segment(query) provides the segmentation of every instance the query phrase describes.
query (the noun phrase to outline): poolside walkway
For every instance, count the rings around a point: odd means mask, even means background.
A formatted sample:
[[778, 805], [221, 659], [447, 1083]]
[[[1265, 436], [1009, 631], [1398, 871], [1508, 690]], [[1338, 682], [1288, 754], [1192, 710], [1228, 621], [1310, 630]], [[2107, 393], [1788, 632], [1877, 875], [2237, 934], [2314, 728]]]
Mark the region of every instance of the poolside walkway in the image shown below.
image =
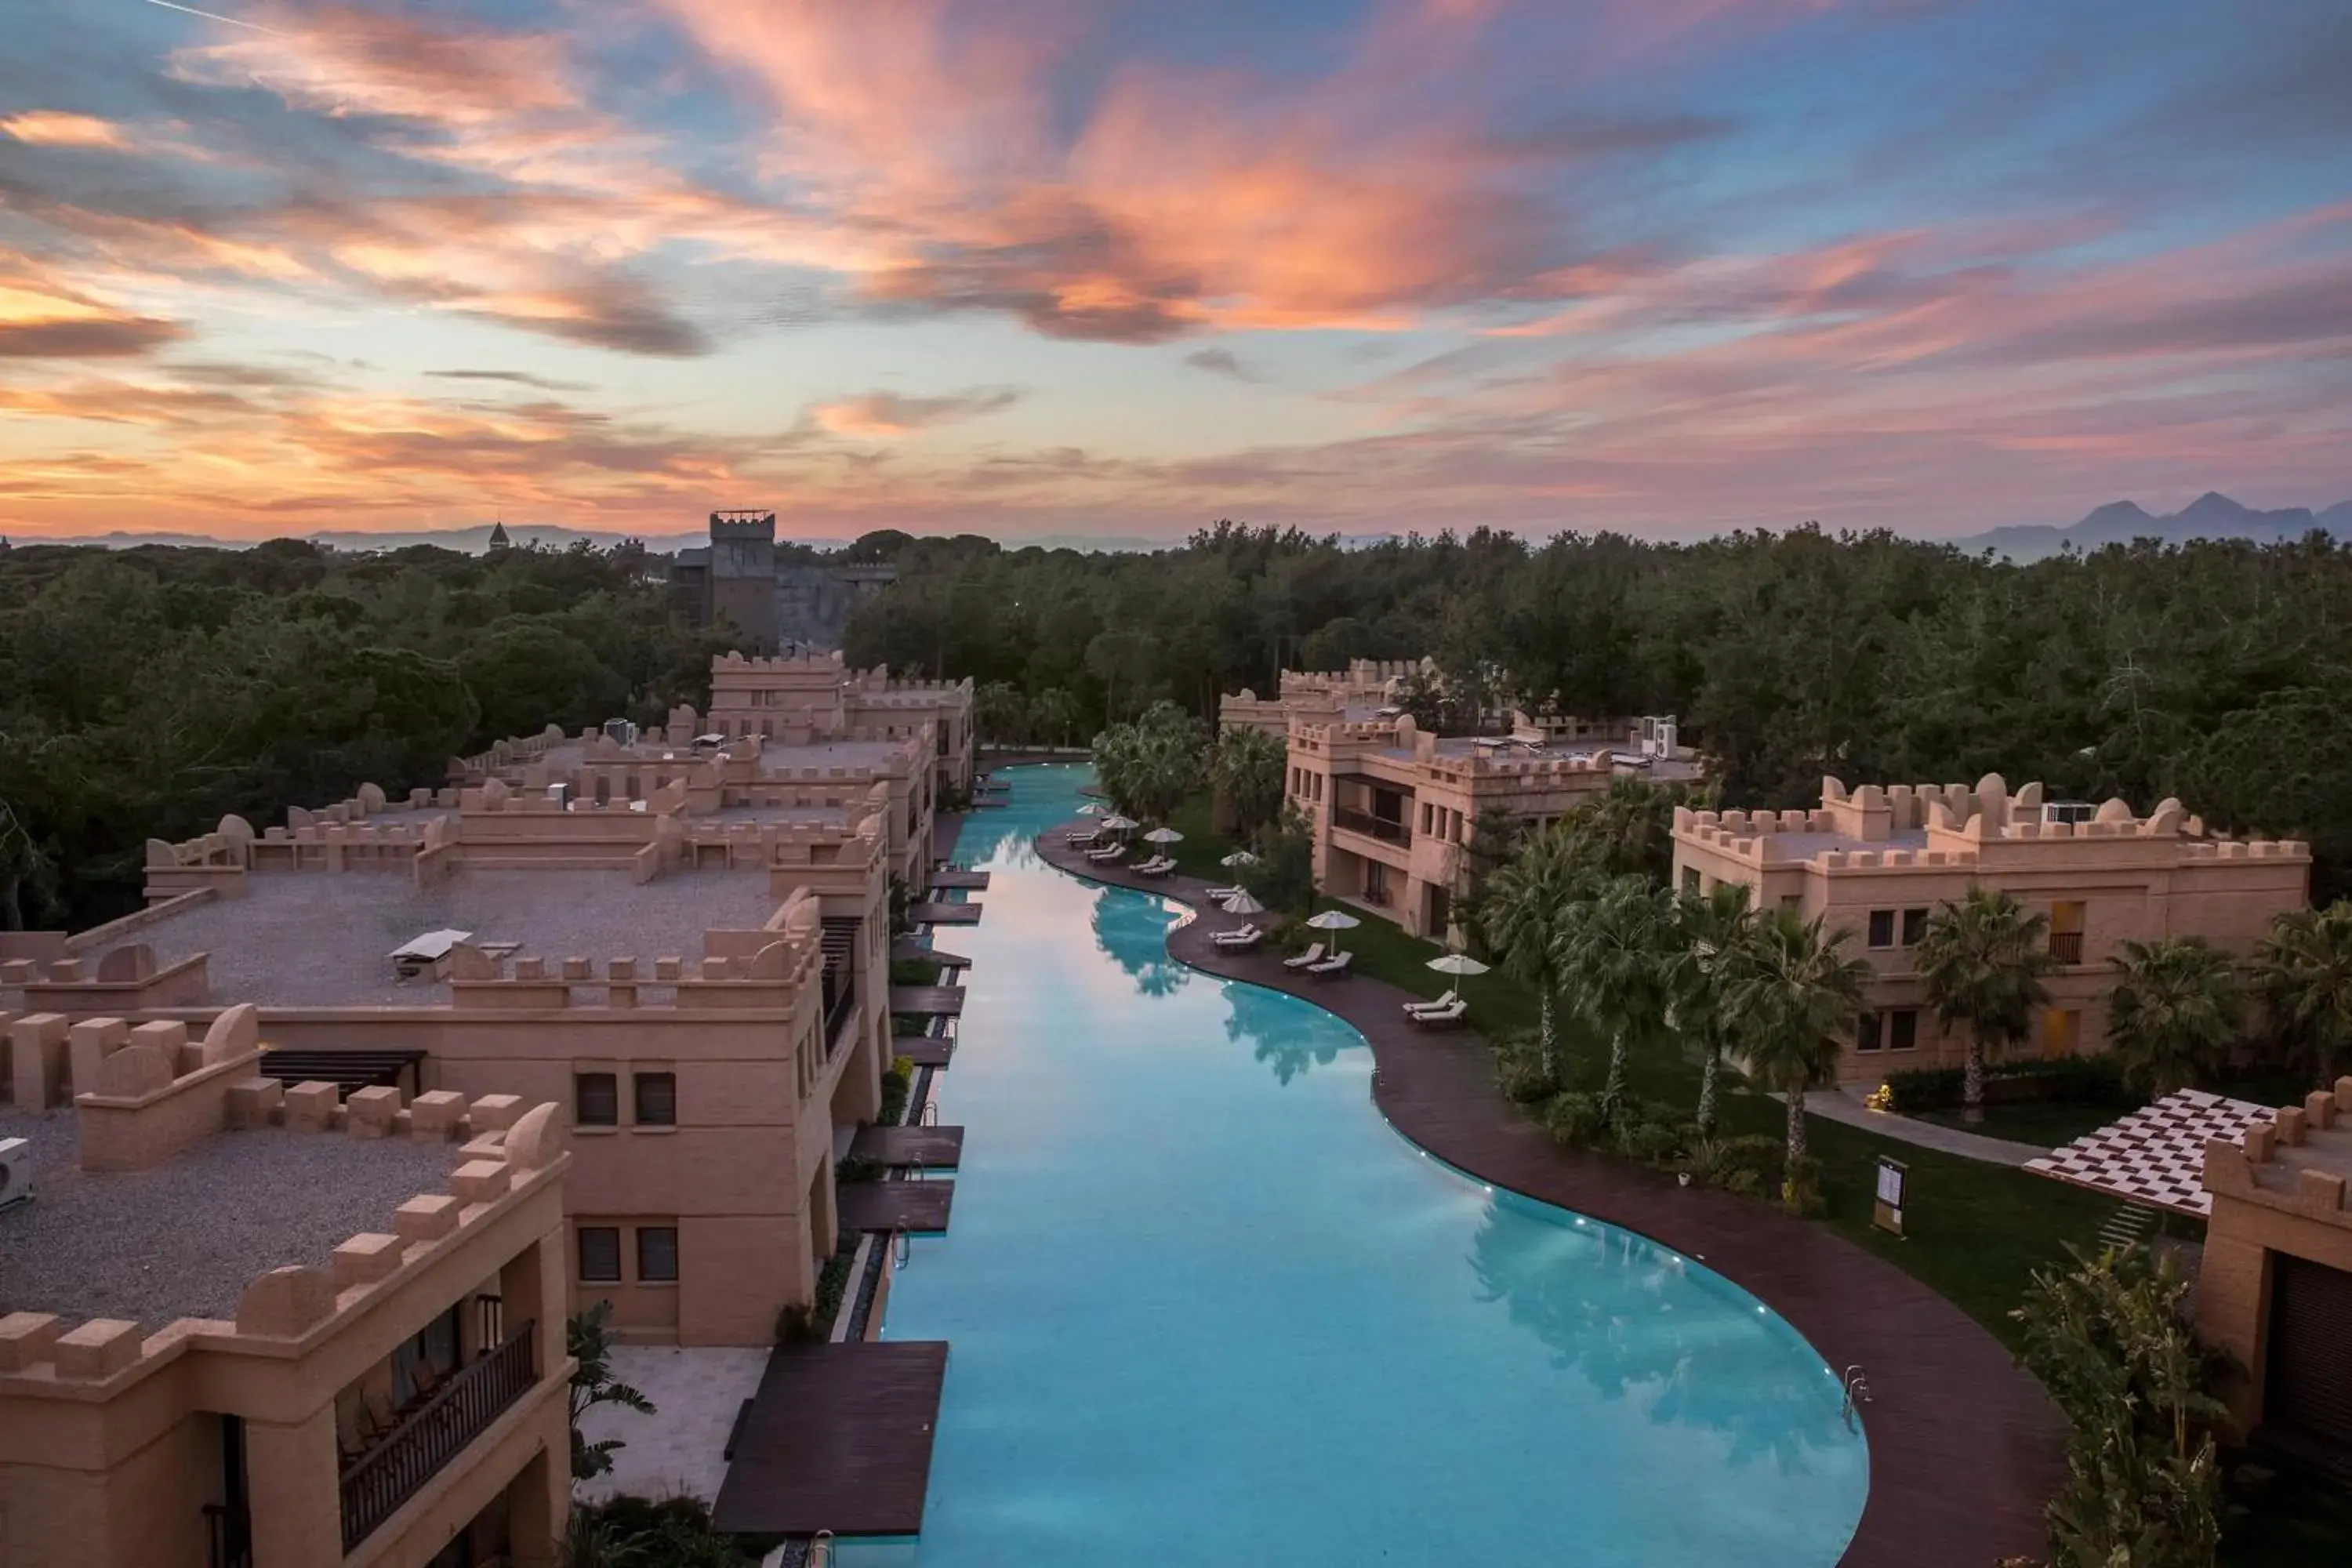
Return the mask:
[[1871, 1492], [1841, 1568], [1986, 1568], [2006, 1555], [2042, 1556], [2048, 1547], [2042, 1507], [2063, 1481], [2063, 1421], [2040, 1387], [1993, 1338], [1950, 1302], [1894, 1267], [1822, 1227], [1717, 1190], [1682, 1188], [1662, 1173], [1559, 1145], [1498, 1091], [1491, 1054], [1475, 1033], [1417, 1031], [1401, 1009], [1409, 994], [1366, 975], [1323, 983], [1286, 973], [1275, 954], [1221, 952], [1207, 935], [1235, 921], [1206, 905], [1203, 881], [1187, 877], [1150, 880], [1085, 862], [1055, 828], [1036, 845], [1047, 862], [1083, 879], [1162, 895], [1209, 912], [1170, 931], [1171, 955], [1199, 970], [1305, 996], [1362, 1032], [1374, 1055], [1374, 1103], [1407, 1139], [1475, 1177], [1641, 1234], [1705, 1263], [1775, 1308], [1834, 1367], [1864, 1367], [1874, 1396], [1861, 1411], [1870, 1445]]
[[1811, 1090], [1805, 1095], [1808, 1113], [1917, 1146], [1988, 1163], [2016, 1166], [2050, 1154], [2048, 1148], [1975, 1133], [1888, 1112], [1870, 1110], [1857, 1097], [1842, 1089]]

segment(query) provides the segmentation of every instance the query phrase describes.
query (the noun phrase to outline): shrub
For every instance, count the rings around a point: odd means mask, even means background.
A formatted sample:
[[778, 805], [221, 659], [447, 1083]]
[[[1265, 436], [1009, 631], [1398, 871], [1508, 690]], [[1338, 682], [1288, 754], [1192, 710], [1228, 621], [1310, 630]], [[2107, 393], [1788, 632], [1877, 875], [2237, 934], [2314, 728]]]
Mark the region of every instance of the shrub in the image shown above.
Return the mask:
[[2120, 1563], [2137, 1568], [2204, 1568], [2213, 1563], [2220, 1532], [2221, 1488], [2214, 1430], [2225, 1411], [2208, 1391], [2223, 1361], [2197, 1343], [2181, 1319], [2188, 1281], [2169, 1258], [2153, 1264], [2135, 1250], [2086, 1259], [2077, 1251], [2073, 1271], [2038, 1270], [2015, 1319], [2023, 1330], [2022, 1360], [2069, 1418], [2068, 1479], [2047, 1510], [2055, 1561], [2064, 1568], [2099, 1568]]
[[1533, 1035], [1519, 1030], [1496, 1041], [1498, 1081], [1507, 1099], [1523, 1105], [1535, 1105], [1549, 1100], [1564, 1087], [1547, 1067]]
[[[2126, 1105], [2133, 1102], [2115, 1065], [2104, 1058], [2069, 1058], [1990, 1064], [1985, 1070], [1986, 1100], [1993, 1104], [2032, 1101]], [[1960, 1068], [1900, 1070], [1887, 1075], [1885, 1085], [1889, 1110], [1905, 1114], [1954, 1108], [1962, 1104], [1964, 1070]]]
[[891, 960], [888, 970], [889, 984], [896, 986], [930, 986], [938, 984], [944, 966], [935, 960], [909, 958]]
[[898, 1125], [903, 1119], [915, 1069], [910, 1059], [903, 1056], [894, 1058], [882, 1080], [882, 1103], [878, 1122], [885, 1126]]
[[1621, 1118], [1615, 1131], [1618, 1151], [1627, 1158], [1652, 1164], [1666, 1164], [1675, 1162], [1684, 1148], [1682, 1128], [1671, 1122], [1626, 1117]]
[[1571, 1147], [1587, 1146], [1604, 1129], [1606, 1122], [1597, 1096], [1580, 1091], [1568, 1091], [1554, 1096], [1545, 1107], [1542, 1120], [1547, 1130], [1557, 1142]]
[[840, 1160], [835, 1172], [837, 1183], [845, 1184], [869, 1183], [881, 1179], [884, 1170], [881, 1163], [870, 1156], [852, 1155]]

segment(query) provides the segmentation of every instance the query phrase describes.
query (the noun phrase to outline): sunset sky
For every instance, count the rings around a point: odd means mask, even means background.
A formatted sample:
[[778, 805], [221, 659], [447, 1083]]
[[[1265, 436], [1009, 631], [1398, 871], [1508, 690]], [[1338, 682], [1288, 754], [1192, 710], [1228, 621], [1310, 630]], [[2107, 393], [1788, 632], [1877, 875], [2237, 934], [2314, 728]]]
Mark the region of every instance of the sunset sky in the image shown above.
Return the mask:
[[867, 529], [1171, 537], [1218, 517], [1359, 532], [1495, 525], [1688, 534], [1803, 521], [1937, 535], [2074, 517], [2120, 496], [2164, 511], [2217, 487], [2252, 505], [2326, 505], [2352, 493], [2352, 5], [2342, 0], [221, 0], [213, 19], [141, 0], [6, 0], [0, 58], [0, 531], [18, 537], [157, 529], [236, 536], [526, 522], [676, 534], [719, 506], [774, 506], [785, 533], [839, 539]]

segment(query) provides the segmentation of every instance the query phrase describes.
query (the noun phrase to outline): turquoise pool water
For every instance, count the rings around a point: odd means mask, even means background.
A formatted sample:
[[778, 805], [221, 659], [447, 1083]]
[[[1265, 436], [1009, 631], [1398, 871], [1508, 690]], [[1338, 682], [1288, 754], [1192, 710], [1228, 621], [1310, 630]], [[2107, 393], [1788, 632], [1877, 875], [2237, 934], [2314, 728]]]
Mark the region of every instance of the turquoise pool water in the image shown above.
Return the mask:
[[1369, 1097], [1370, 1052], [1355, 1031], [1309, 1003], [1182, 970], [1164, 955], [1169, 908], [1148, 895], [1091, 888], [1043, 865], [1027, 846], [1037, 828], [1073, 815], [1077, 769], [1013, 770], [1011, 807], [969, 822], [958, 858], [993, 872], [982, 925], [942, 932], [942, 944], [976, 960], [955, 1065], [941, 1079], [942, 1120], [970, 1128], [950, 1234], [919, 1241], [888, 1305], [887, 1337], [952, 1342], [923, 1536], [919, 1542], [851, 1544], [840, 1559], [859, 1568], [1183, 1568], [1187, 1565], [1575, 1564], [1579, 1568], [1828, 1568], [1852, 1534], [1867, 1488], [1864, 1445], [1843, 1425], [1837, 1379], [1794, 1331], [1718, 1277], [1628, 1234], [1486, 1188], [1421, 1154], [1381, 1120]]

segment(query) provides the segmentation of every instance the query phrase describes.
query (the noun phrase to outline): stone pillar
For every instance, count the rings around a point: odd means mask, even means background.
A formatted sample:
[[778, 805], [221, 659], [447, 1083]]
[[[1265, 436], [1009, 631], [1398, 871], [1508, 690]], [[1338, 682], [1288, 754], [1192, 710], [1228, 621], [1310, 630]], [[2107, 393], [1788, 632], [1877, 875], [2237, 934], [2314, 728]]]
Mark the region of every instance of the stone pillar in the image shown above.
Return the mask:
[[[552, 1568], [564, 1531], [570, 1502], [570, 1464], [568, 1448], [561, 1458], [543, 1447], [510, 1484], [507, 1491], [509, 1558], [518, 1568]], [[562, 1413], [561, 1402], [553, 1408]]]
[[332, 1403], [296, 1425], [247, 1420], [246, 1432], [254, 1568], [316, 1568], [317, 1564], [340, 1563], [343, 1558], [338, 1447]]
[[36, 1013], [16, 1019], [10, 1027], [13, 1065], [13, 1092], [18, 1112], [38, 1112], [59, 1103], [66, 1091], [69, 1021], [63, 1014]]
[[536, 1374], [544, 1379], [567, 1355], [564, 1340], [568, 1297], [565, 1230], [559, 1226], [526, 1247], [501, 1268], [499, 1283], [504, 1334], [510, 1336], [528, 1322], [538, 1324], [533, 1351]]

